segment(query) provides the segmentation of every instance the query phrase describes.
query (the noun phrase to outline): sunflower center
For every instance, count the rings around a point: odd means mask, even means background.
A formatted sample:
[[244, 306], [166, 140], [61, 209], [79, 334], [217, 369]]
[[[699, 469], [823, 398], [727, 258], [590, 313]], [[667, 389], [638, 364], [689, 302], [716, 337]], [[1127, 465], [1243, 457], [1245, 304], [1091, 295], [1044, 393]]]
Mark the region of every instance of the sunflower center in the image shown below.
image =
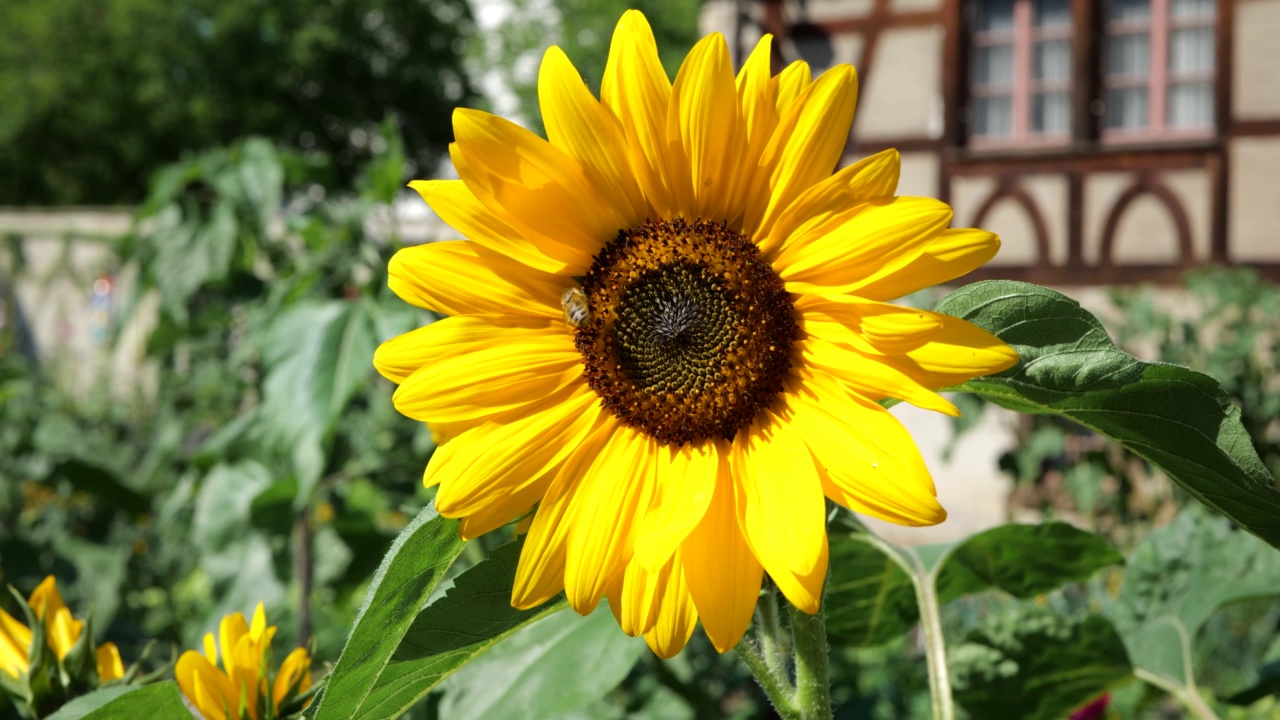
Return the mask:
[[582, 283], [590, 313], [576, 332], [576, 346], [583, 355], [587, 382], [602, 398], [603, 405], [624, 422], [668, 444], [679, 445], [717, 437], [731, 439], [761, 411], [780, 390], [790, 364], [790, 350], [797, 333], [791, 299], [773, 268], [759, 258], [755, 244], [718, 223], [655, 220], [622, 232], [597, 257]]

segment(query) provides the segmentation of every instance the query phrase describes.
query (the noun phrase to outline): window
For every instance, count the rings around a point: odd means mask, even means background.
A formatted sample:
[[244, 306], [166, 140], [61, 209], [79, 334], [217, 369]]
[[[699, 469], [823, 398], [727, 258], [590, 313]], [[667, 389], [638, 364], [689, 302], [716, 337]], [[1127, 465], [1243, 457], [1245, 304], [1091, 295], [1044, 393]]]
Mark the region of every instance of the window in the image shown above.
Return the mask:
[[970, 87], [971, 107], [971, 144], [988, 146], [1065, 141], [1070, 137], [1072, 41], [1070, 0], [980, 0], [973, 4]]
[[1103, 73], [1105, 107], [1104, 138], [1117, 139], [1187, 135], [1203, 135], [1212, 130], [1214, 123], [1213, 87], [1215, 67], [1215, 0], [1107, 0], [1104, 4], [1105, 43]]
[[[1216, 0], [1063, 0], [974, 0], [962, 3], [968, 35], [968, 84], [967, 134], [969, 146], [980, 148], [1064, 144], [1072, 140], [1094, 139], [1099, 131], [1103, 142], [1207, 137], [1214, 130], [1214, 109]], [[1075, 101], [1088, 102], [1098, 125], [1073, 128]], [[1089, 28], [1073, 27], [1073, 4], [1080, 18], [1088, 18]], [[1097, 57], [1075, 57], [1076, 47], [1090, 47]], [[1084, 77], [1073, 77], [1077, 67], [1088, 69]], [[1077, 44], [1076, 33], [1090, 33]]]

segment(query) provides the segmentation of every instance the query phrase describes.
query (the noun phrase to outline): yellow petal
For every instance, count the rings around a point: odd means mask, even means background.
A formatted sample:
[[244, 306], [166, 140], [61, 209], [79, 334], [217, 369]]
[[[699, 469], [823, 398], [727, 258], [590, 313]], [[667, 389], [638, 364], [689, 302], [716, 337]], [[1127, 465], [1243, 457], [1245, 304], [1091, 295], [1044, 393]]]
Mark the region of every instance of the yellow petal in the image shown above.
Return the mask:
[[83, 628], [83, 622], [73, 618], [69, 609], [63, 606], [53, 611], [51, 615], [46, 615], [47, 642], [50, 648], [54, 650], [56, 657], [60, 660], [64, 659], [79, 639]]
[[628, 143], [622, 125], [613, 113], [595, 99], [568, 58], [558, 46], [551, 46], [545, 53], [538, 77], [538, 94], [547, 137], [551, 144], [582, 162], [594, 184], [608, 200], [626, 226], [634, 226], [653, 215], [636, 180], [628, 155]]
[[673, 86], [667, 124], [668, 137], [679, 142], [683, 150], [670, 166], [676, 171], [672, 180], [678, 208], [689, 218], [731, 219], [728, 214], [734, 181], [742, 149], [736, 110], [738, 101], [731, 61], [725, 39], [718, 33], [712, 33], [699, 41], [684, 60]]
[[799, 293], [813, 292], [827, 294], [846, 291], [867, 278], [888, 268], [901, 268], [916, 258], [927, 243], [947, 226], [952, 216], [951, 210], [945, 203], [927, 198], [898, 197], [893, 199], [872, 201], [820, 224], [788, 242], [774, 263], [789, 291]]
[[770, 226], [757, 230], [761, 252], [771, 258], [794, 238], [805, 238], [808, 231], [865, 202], [893, 196], [899, 178], [900, 158], [897, 150], [889, 149], [866, 158], [841, 170], [807, 189], [786, 208]]
[[771, 178], [772, 189], [761, 226], [767, 228], [807, 189], [831, 175], [840, 158], [847, 143], [857, 95], [857, 77], [851, 65], [838, 65], [822, 75], [802, 96], [791, 110], [795, 115], [793, 120], [784, 119], [779, 126], [792, 128]]
[[870, 400], [893, 398], [903, 400], [919, 407], [953, 416], [959, 416], [959, 410], [949, 401], [922, 385], [890, 363], [886, 356], [869, 356], [852, 349], [846, 349], [821, 339], [812, 337], [801, 341], [801, 349], [806, 367], [817, 368], [839, 380], [845, 387]]
[[995, 336], [968, 322], [954, 317], [938, 314], [944, 326], [923, 345], [900, 356], [889, 358], [889, 362], [926, 387], [941, 388], [953, 386], [971, 379], [1003, 371], [1017, 364], [1019, 357], [1016, 351]]
[[449, 315], [472, 314], [510, 314], [548, 317], [554, 319], [562, 317], [560, 295], [570, 282], [563, 278], [532, 269], [499, 253], [469, 241], [433, 242], [402, 249], [391, 258], [388, 268], [390, 288], [401, 298], [414, 305]]
[[225, 670], [229, 671], [234, 667], [235, 659], [235, 650], [241, 639], [249, 633], [249, 626], [243, 614], [236, 612], [224, 616], [220, 623], [218, 634], [221, 655], [222, 665]]
[[633, 558], [625, 567], [619, 602], [620, 612], [616, 613], [619, 625], [625, 634], [634, 637], [644, 634], [656, 624], [661, 590], [671, 572], [670, 557], [668, 562], [652, 569], [647, 568]]
[[937, 524], [947, 517], [937, 500], [934, 485], [917, 447], [906, 430], [889, 412], [877, 404], [849, 396], [830, 375], [803, 372], [803, 381], [789, 383], [786, 398], [789, 414], [788, 420], [805, 442], [824, 471], [823, 490], [832, 500], [853, 510], [899, 524], [916, 526]]
[[442, 463], [433, 464], [431, 482], [440, 485], [435, 501], [438, 511], [447, 517], [474, 515], [506, 495], [518, 493], [558, 468], [595, 425], [600, 414], [599, 396], [582, 382], [567, 389], [530, 404], [526, 409], [529, 414], [519, 419], [491, 421], [469, 431], [446, 445], [452, 451]]
[[772, 36], [765, 34], [744, 63], [737, 77], [737, 87], [743, 135], [746, 147], [735, 189], [743, 213], [742, 230], [752, 236], [766, 208], [770, 187], [770, 179], [777, 159], [775, 154], [766, 160], [765, 153], [779, 121], [776, 99], [778, 84], [771, 78], [772, 50]]
[[479, 111], [458, 108], [454, 113], [455, 143], [451, 151], [459, 175], [485, 206], [496, 212], [504, 213], [503, 218], [536, 244], [544, 253], [578, 270], [572, 273], [578, 275], [591, 265], [593, 256], [626, 225], [599, 190], [591, 184], [589, 176], [581, 163], [532, 133], [504, 119]]
[[963, 276], [991, 260], [999, 251], [1000, 241], [996, 235], [984, 230], [963, 228], [946, 230], [928, 242], [919, 256], [904, 266], [889, 266], [850, 288], [864, 298], [880, 300], [891, 300]]
[[227, 720], [229, 712], [233, 714], [239, 703], [239, 695], [235, 690], [229, 679], [198, 652], [188, 650], [179, 658], [174, 671], [175, 677], [184, 696], [201, 714], [207, 720]]
[[743, 534], [755, 555], [782, 592], [795, 606], [811, 614], [817, 610], [826, 573], [825, 503], [817, 470], [800, 435], [781, 419], [767, 412], [747, 430], [742, 431], [734, 445], [732, 464], [737, 483], [737, 511]]
[[[405, 378], [393, 396], [396, 410], [417, 420], [449, 422], [482, 417], [525, 405], [580, 380], [582, 357], [573, 346], [572, 336], [559, 327], [547, 326], [540, 330], [528, 330], [487, 323], [477, 318], [477, 322], [464, 330], [473, 331], [472, 337], [487, 337], [487, 344], [476, 343], [449, 356], [431, 361]], [[443, 326], [447, 320], [426, 327], [428, 331]], [[472, 319], [477, 316], [457, 316], [448, 320]], [[437, 334], [445, 335], [461, 328], [453, 328]], [[434, 335], [423, 333], [427, 340]]]
[[548, 273], [567, 275], [580, 270], [579, 266], [570, 267], [563, 261], [552, 258], [519, 231], [480, 202], [462, 180], [416, 180], [409, 183], [441, 218], [468, 239], [530, 267]]
[[652, 496], [656, 441], [628, 426], [624, 426], [615, 431], [585, 474], [575, 496], [567, 521], [570, 525], [565, 564], [565, 591], [568, 602], [580, 615], [591, 612], [603, 595], [607, 582], [614, 573], [622, 570], [631, 557], [635, 530]]
[[809, 65], [803, 61], [793, 61], [776, 78], [777, 87], [776, 94], [777, 112], [782, 116], [812, 84], [812, 75]]
[[714, 493], [717, 474], [727, 465], [727, 458], [720, 457], [713, 442], [705, 442], [697, 446], [686, 446], [673, 450], [667, 447], [660, 448], [653, 499], [637, 531], [635, 550], [637, 561], [654, 570], [668, 561], [695, 526], [701, 521]]
[[521, 609], [529, 609], [540, 605], [563, 590], [565, 586], [566, 541], [571, 528], [569, 511], [576, 498], [583, 477], [605, 445], [622, 425], [610, 416], [575, 449], [557, 474], [537, 510], [519, 559], [512, 591], [512, 606]]
[[306, 648], [299, 647], [292, 650], [282, 663], [274, 682], [272, 694], [274, 708], [278, 709], [288, 696], [304, 693], [311, 687], [311, 661]]
[[528, 513], [545, 494], [553, 478], [552, 474], [545, 474], [523, 484], [518, 489], [505, 491], [495, 497], [474, 513], [460, 518], [459, 535], [466, 542], [493, 531], [510, 523], [514, 519]]
[[832, 342], [848, 345], [864, 353], [899, 354], [918, 348], [939, 332], [944, 323], [937, 314], [913, 308], [866, 300], [850, 295], [819, 296], [810, 294], [802, 296], [797, 300], [795, 306], [801, 317], [805, 333]]
[[124, 677], [124, 666], [118, 648], [114, 643], [106, 642], [96, 648], [96, 663], [99, 682], [104, 683]]
[[661, 581], [655, 589], [657, 593], [654, 603], [657, 611], [651, 626], [644, 634], [645, 641], [659, 658], [668, 659], [679, 653], [687, 643], [697, 623], [697, 611], [689, 593], [679, 553], [677, 552], [663, 569]]
[[209, 632], [203, 636], [203, 647], [206, 658], [212, 663], [216, 664], [218, 660], [217, 642], [213, 633]]
[[57, 588], [54, 576], [50, 575], [45, 578], [29, 596], [28, 603], [38, 620], [44, 620], [58, 610], [66, 607]]
[[[477, 346], [483, 347], [500, 341], [501, 336], [509, 335], [511, 340], [518, 342], [527, 337], [540, 336], [560, 325], [547, 319], [516, 316], [494, 316], [488, 317], [456, 316], [441, 320], [388, 340], [378, 347], [373, 358], [374, 367], [391, 382], [401, 383], [421, 367], [466, 352]], [[572, 342], [571, 336], [566, 333], [567, 342]]]
[[28, 658], [32, 637], [32, 631], [26, 626], [0, 608], [0, 670], [17, 679], [28, 670]]
[[668, 185], [668, 143], [666, 125], [671, 92], [671, 83], [660, 62], [653, 33], [642, 13], [629, 9], [623, 14], [615, 29], [601, 86], [601, 101], [613, 111], [623, 125], [633, 166], [637, 172], [645, 195], [660, 217], [672, 217], [675, 213], [675, 208]]
[[[717, 484], [712, 501], [702, 519], [681, 545], [681, 555], [688, 590], [707, 635], [716, 649], [722, 653], [735, 647], [750, 624], [760, 590], [763, 573], [762, 566], [747, 544], [738, 522], [735, 507], [735, 482], [729, 469], [723, 466], [717, 474]], [[728, 455], [727, 446], [720, 453]]]

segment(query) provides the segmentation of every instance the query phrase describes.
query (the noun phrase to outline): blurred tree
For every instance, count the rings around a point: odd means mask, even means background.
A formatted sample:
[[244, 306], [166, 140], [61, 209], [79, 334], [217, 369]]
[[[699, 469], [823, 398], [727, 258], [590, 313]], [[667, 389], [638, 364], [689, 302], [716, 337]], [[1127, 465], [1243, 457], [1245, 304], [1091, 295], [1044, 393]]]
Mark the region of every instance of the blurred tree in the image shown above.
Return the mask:
[[653, 29], [662, 62], [669, 76], [673, 78], [689, 48], [700, 38], [697, 23], [700, 4], [698, 0], [550, 0], [511, 0], [512, 12], [495, 28], [495, 32], [479, 40], [484, 46], [473, 54], [482, 59], [485, 67], [476, 69], [495, 73], [516, 98], [518, 104], [514, 110], [533, 128], [541, 131], [541, 117], [537, 97], [537, 72], [543, 52], [550, 45], [560, 45], [594, 92], [598, 92], [614, 27], [625, 10], [637, 9], [643, 12]]
[[466, 39], [474, 30], [466, 0], [8, 0], [0, 5], [0, 168], [0, 204], [84, 204], [137, 203], [144, 198], [150, 172], [187, 152], [223, 144], [250, 134], [264, 135], [285, 147], [323, 151], [331, 160], [328, 183], [345, 187], [379, 141], [377, 123], [390, 115], [400, 119], [410, 171], [429, 169], [451, 137], [450, 108], [473, 99], [473, 89], [462, 67]]

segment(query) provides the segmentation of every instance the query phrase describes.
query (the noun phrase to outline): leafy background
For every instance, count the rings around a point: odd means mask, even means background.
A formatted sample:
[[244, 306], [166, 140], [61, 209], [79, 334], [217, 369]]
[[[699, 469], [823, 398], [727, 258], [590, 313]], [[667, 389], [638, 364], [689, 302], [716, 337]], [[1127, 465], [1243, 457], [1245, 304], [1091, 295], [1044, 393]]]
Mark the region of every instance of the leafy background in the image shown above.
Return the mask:
[[[136, 309], [155, 308], [136, 384], [122, 384], [104, 368], [87, 394], [64, 380], [78, 358], [43, 355], [33, 346], [10, 283], [26, 269], [22, 238], [6, 239], [0, 279], [6, 322], [0, 330], [0, 578], [25, 594], [51, 572], [78, 613], [92, 607], [98, 639], [116, 641], [128, 662], [157, 640], [146, 669], [159, 670], [230, 612], [263, 600], [279, 629], [277, 658], [295, 644], [313, 643], [319, 671], [333, 670], [332, 692], [311, 706], [318, 717], [382, 717], [406, 707], [410, 717], [745, 718], [766, 714], [767, 702], [733, 655], [718, 656], [699, 634], [678, 658], [663, 662], [619, 632], [606, 610], [580, 619], [556, 600], [530, 612], [514, 612], [503, 599], [519, 544], [508, 529], [462, 546], [450, 521], [435, 517], [418, 479], [434, 445], [429, 431], [393, 412], [390, 386], [370, 371], [377, 342], [435, 318], [395, 300], [386, 289], [385, 261], [405, 241], [386, 217], [408, 177], [434, 173], [454, 104], [511, 106], [530, 127], [539, 125], [531, 68], [548, 39], [560, 42], [590, 80], [599, 77], [612, 26], [625, 4], [586, 0], [518, 4], [485, 35], [463, 2], [113, 0], [86, 14], [71, 0], [14, 0], [0, 6], [0, 167], [0, 204], [125, 203], [138, 207], [132, 231], [110, 241], [109, 271], [137, 279], [113, 311], [112, 343]], [[1222, 717], [1271, 717], [1280, 683], [1280, 570], [1268, 493], [1280, 468], [1280, 291], [1244, 270], [1188, 274], [1183, 289], [1199, 311], [1190, 317], [1166, 313], [1157, 290], [1116, 289], [1105, 327], [1064, 299], [1013, 285], [968, 287], [940, 308], [1000, 327], [1031, 306], [1057, 332], [1009, 335], [1049, 357], [1075, 341], [1062, 316], [1086, 333], [1092, 376], [1061, 374], [1078, 366], [1048, 363], [971, 385], [966, 424], [993, 402], [1036, 413], [1018, 419], [1019, 444], [1000, 463], [1015, 484], [1009, 514], [1039, 524], [998, 528], [949, 546], [903, 550], [878, 546], [849, 515], [833, 524], [830, 625], [835, 699], [841, 719], [927, 716], [928, 696], [917, 610], [920, 587], [939, 598], [957, 699], [971, 718], [1059, 718], [1104, 692], [1113, 718], [1174, 718], [1198, 701]], [[1157, 392], [1188, 378], [1121, 352], [1204, 371], [1222, 386], [1199, 385], [1208, 431], [1225, 486], [1152, 451], [1160, 432], [1136, 436], [1090, 409], [1089, 391]], [[696, 2], [646, 3], [670, 72], [695, 37]], [[130, 717], [120, 698], [98, 697], [94, 717]], [[1225, 519], [1193, 499], [1226, 488]], [[176, 700], [171, 683], [145, 690], [159, 708]], [[495, 71], [512, 96], [478, 95]], [[1129, 442], [1114, 444], [1073, 420]], [[343, 657], [380, 657], [375, 668]]]

